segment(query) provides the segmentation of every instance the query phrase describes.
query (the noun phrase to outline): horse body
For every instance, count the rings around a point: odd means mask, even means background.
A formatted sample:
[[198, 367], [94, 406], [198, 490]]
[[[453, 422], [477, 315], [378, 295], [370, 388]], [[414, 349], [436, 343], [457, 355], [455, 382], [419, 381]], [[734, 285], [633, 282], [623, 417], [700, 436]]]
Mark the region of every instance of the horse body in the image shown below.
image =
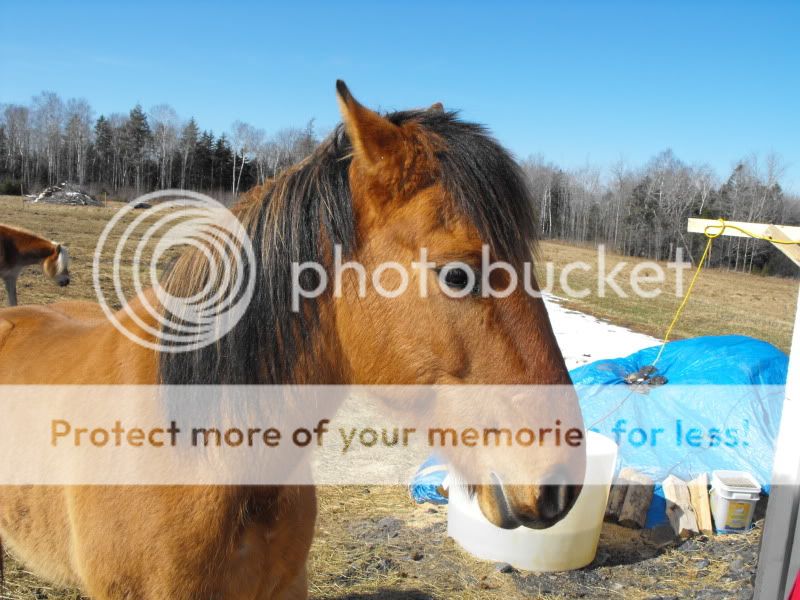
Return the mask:
[[[305, 562], [313, 531], [316, 502], [313, 487], [159, 486], [0, 486], [0, 532], [7, 547], [33, 570], [51, 581], [80, 587], [95, 599], [171, 599], [224, 598], [228, 599], [301, 598], [305, 593]], [[67, 302], [47, 306], [18, 307], [0, 312], [0, 384], [154, 384], [157, 380], [157, 355], [122, 336], [105, 318], [99, 305], [86, 302]], [[149, 318], [136, 301], [131, 307], [145, 322]], [[36, 356], [36, 360], [12, 360], [22, 356]]]
[[45, 274], [61, 286], [69, 285], [69, 257], [67, 249], [59, 243], [48, 240], [26, 230], [6, 225], [0, 224], [0, 279], [3, 279], [7, 293], [9, 306], [16, 306], [17, 302], [16, 281], [22, 270], [29, 266], [36, 264], [42, 264]]
[[[87, 303], [66, 303], [45, 307], [20, 307], [0, 311], [0, 384], [535, 384], [571, 383], [540, 298], [529, 298], [519, 291], [498, 300], [470, 296], [454, 299], [435, 289], [436, 271], [429, 268], [414, 273], [409, 290], [415, 290], [423, 279], [431, 283], [432, 297], [420, 298], [411, 293], [391, 300], [374, 293], [362, 299], [354, 273], [347, 276], [341, 298], [326, 294], [293, 312], [289, 309], [290, 261], [316, 260], [329, 265], [334, 244], [369, 269], [388, 260], [411, 265], [420, 247], [430, 248], [432, 260], [474, 262], [486, 241], [498, 257], [518, 265], [529, 253], [535, 227], [529, 194], [513, 161], [480, 127], [462, 122], [440, 108], [382, 116], [362, 107], [342, 83], [337, 86], [344, 123], [312, 156], [241, 201], [234, 212], [247, 229], [257, 256], [255, 294], [240, 324], [214, 344], [185, 354], [158, 353], [139, 346], [102, 318], [100, 309]], [[96, 600], [158, 600], [303, 598], [307, 595], [306, 568], [317, 508], [313, 486], [29, 486], [0, 488], [0, 538], [37, 572], [60, 582], [79, 585]], [[581, 488], [563, 481], [582, 481], [585, 461], [556, 449], [537, 449], [538, 461], [524, 460], [509, 450], [504, 465], [533, 477], [560, 469], [558, 485], [477, 485], [474, 491], [484, 515], [500, 527], [548, 527], [570, 510]], [[189, 251], [177, 260], [164, 284], [174, 295], [190, 297], [203, 287], [205, 273], [196, 252]], [[571, 393], [559, 403], [559, 418], [582, 424], [577, 399]], [[145, 333], [120, 311], [122, 325], [146, 339]], [[154, 325], [136, 300], [130, 309]], [[492, 473], [498, 465], [476, 466]]]
[[[61, 584], [80, 587], [87, 594], [96, 599], [126, 599], [131, 598], [193, 600], [200, 598], [253, 599], [306, 597], [305, 563], [312, 538], [316, 501], [312, 487], [247, 488], [216, 486], [203, 487], [163, 486], [88, 486], [68, 487], [34, 486], [3, 488], [0, 492], [0, 523], [6, 547], [38, 575]], [[267, 517], [262, 522], [248, 517], [247, 512], [256, 502], [265, 505]]]

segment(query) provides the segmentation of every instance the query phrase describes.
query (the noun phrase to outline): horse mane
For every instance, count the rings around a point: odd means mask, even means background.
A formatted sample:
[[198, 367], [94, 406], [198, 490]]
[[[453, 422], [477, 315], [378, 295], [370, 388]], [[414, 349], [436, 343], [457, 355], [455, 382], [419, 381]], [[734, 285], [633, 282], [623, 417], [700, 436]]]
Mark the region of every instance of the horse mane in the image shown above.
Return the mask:
[[[264, 186], [259, 195], [249, 193], [232, 209], [252, 239], [257, 264], [252, 266], [255, 288], [252, 301], [238, 324], [225, 336], [213, 344], [190, 352], [160, 354], [160, 380], [167, 384], [283, 384], [293, 382], [296, 362], [311, 346], [319, 326], [320, 302], [326, 298], [305, 299], [301, 311], [291, 311], [291, 263], [315, 262], [328, 265], [328, 249], [339, 243], [344, 259], [353, 254], [357, 244], [354, 214], [348, 173], [354, 149], [341, 123], [308, 157]], [[519, 265], [529, 260], [537, 229], [532, 199], [526, 180], [515, 160], [482, 126], [460, 120], [455, 112], [413, 110], [390, 113], [384, 116], [398, 126], [412, 122], [437, 140], [438, 179], [454, 203], [453, 208], [472, 222], [497, 259]], [[197, 276], [198, 263], [182, 255], [167, 275], [166, 284], [174, 294], [188, 296], [200, 289], [203, 279]], [[315, 285], [313, 279], [300, 282], [308, 290]], [[314, 277], [307, 269], [302, 276]]]

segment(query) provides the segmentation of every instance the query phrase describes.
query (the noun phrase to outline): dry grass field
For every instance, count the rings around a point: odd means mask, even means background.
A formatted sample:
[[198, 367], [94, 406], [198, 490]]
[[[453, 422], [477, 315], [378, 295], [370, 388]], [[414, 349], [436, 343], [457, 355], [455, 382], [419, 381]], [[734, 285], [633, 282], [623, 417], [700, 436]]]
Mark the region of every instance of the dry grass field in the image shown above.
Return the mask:
[[[709, 598], [750, 598], [761, 520], [750, 534], [699, 538], [680, 545], [662, 537], [663, 532], [638, 532], [606, 525], [596, 561], [584, 570], [560, 574], [503, 573], [492, 564], [471, 558], [446, 537], [446, 508], [413, 504], [405, 487], [321, 487], [316, 539], [312, 548], [309, 568], [311, 596], [318, 599], [533, 598], [671, 598], [700, 597], [699, 590]], [[715, 271], [706, 271], [676, 332], [679, 337], [717, 333], [744, 333], [762, 338], [788, 350], [798, 282]], [[72, 254], [72, 285], [60, 289], [32, 268], [19, 279], [20, 303], [45, 303], [65, 298], [94, 299], [91, 278], [92, 255], [99, 233], [118, 206], [100, 208], [23, 205], [19, 198], [0, 196], [0, 222], [22, 226], [67, 244]], [[586, 297], [566, 305], [660, 337], [680, 300], [666, 293], [655, 300]], [[77, 591], [56, 589], [38, 580], [7, 556], [6, 587], [0, 598], [17, 600], [80, 599]], [[593, 264], [595, 250], [545, 242], [540, 248], [540, 260], [551, 260], [558, 266], [577, 259]], [[592, 275], [575, 273], [573, 287], [591, 283]]]
[[[742, 334], [766, 340], [785, 351], [789, 351], [799, 286], [797, 280], [738, 273], [717, 269], [702, 270], [690, 299], [673, 332], [673, 339], [705, 335]], [[610, 254], [606, 257], [606, 273], [610, 272], [619, 261], [626, 264], [615, 279], [628, 297], [621, 298], [607, 287], [605, 298], [594, 293], [597, 288], [597, 249], [593, 247], [579, 247], [558, 242], [546, 242], [541, 245], [541, 260], [554, 262], [557, 274], [568, 262], [583, 261], [591, 267], [590, 271], [574, 270], [568, 282], [573, 289], [590, 288], [594, 292], [585, 298], [568, 300], [565, 304], [572, 308], [659, 338], [663, 336], [681, 300], [675, 294], [674, 270], [668, 269], [666, 263], [659, 263], [667, 274], [662, 294], [652, 299], [642, 298], [632, 293], [629, 277], [631, 271], [641, 260]], [[693, 267], [684, 271], [684, 292], [694, 273]], [[556, 276], [553, 294], [565, 296]], [[545, 281], [544, 266], [539, 266], [539, 279], [543, 287]], [[645, 291], [657, 287], [652, 285], [641, 285]]]

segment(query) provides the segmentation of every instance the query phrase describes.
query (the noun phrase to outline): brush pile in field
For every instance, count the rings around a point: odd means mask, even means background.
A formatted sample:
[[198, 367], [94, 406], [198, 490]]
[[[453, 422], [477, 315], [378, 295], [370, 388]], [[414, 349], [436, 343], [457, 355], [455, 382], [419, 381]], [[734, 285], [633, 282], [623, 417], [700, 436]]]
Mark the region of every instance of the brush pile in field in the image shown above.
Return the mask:
[[87, 193], [81, 190], [77, 185], [65, 182], [61, 184], [48, 187], [35, 197], [32, 201], [33, 203], [43, 202], [56, 204], [86, 206], [102, 206], [102, 202], [96, 199]]

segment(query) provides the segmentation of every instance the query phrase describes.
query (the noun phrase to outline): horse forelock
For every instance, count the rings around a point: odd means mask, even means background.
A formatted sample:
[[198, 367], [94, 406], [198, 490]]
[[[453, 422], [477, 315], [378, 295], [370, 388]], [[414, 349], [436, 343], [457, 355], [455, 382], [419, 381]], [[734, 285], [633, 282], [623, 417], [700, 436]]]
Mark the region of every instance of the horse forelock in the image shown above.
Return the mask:
[[[292, 263], [313, 262], [328, 265], [332, 246], [340, 244], [344, 260], [351, 256], [358, 244], [349, 174], [354, 149], [343, 126], [339, 124], [310, 156], [276, 178], [270, 185], [264, 186], [262, 198], [247, 196], [233, 210], [248, 233], [253, 244], [257, 264], [250, 271], [255, 280], [254, 296], [239, 323], [217, 343], [191, 352], [160, 354], [160, 380], [173, 384], [276, 384], [296, 382], [296, 366], [300, 357], [314, 351], [320, 329], [321, 304], [329, 300], [329, 295], [304, 300], [301, 311], [292, 310]], [[414, 123], [422, 135], [432, 136], [438, 172], [433, 179], [442, 185], [455, 210], [472, 223], [498, 259], [516, 263], [529, 259], [536, 229], [532, 200], [524, 177], [514, 159], [482, 126], [460, 120], [455, 112], [417, 110], [390, 113], [384, 116], [397, 125]], [[167, 278], [174, 294], [190, 296], [203, 277], [191, 276], [197, 265], [188, 260], [176, 262]], [[314, 283], [300, 280], [306, 290]]]

